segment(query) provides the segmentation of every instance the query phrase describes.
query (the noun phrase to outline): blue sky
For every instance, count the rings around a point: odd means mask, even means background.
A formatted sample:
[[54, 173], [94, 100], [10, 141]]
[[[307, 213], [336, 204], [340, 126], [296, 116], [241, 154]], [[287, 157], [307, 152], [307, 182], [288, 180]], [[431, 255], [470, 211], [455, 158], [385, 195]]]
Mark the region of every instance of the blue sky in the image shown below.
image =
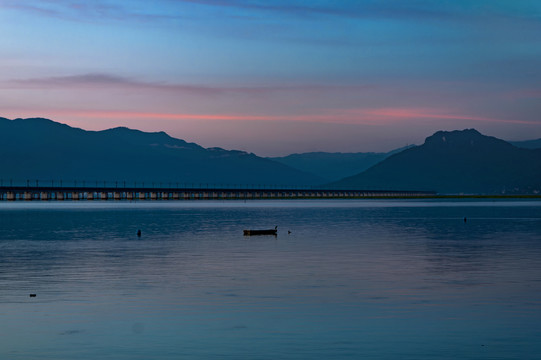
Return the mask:
[[310, 151], [383, 151], [418, 142], [438, 130], [476, 128], [483, 133], [511, 140], [541, 138], [541, 3], [537, 1], [340, 1], [158, 0], [154, 1], [0, 0], [0, 104], [5, 118], [43, 116], [78, 127], [97, 130], [121, 125], [148, 131], [166, 130], [170, 135], [209, 146], [247, 150], [263, 156]]

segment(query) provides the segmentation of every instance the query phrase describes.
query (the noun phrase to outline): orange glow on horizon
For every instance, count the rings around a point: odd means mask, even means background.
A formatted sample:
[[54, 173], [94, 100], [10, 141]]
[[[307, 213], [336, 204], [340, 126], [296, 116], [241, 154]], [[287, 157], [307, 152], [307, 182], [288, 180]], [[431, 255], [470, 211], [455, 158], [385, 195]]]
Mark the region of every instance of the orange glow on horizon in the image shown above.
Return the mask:
[[80, 119], [97, 120], [119, 119], [124, 120], [136, 119], [143, 120], [182, 120], [237, 121], [287, 121], [338, 124], [382, 126], [403, 123], [403, 120], [437, 119], [446, 120], [468, 120], [478, 122], [485, 122], [519, 124], [537, 125], [533, 122], [519, 120], [499, 119], [486, 117], [456, 114], [441, 109], [425, 108], [390, 108], [362, 109], [323, 109], [318, 114], [284, 115], [238, 114], [197, 114], [175, 113], [147, 112], [123, 111], [77, 110], [43, 110], [38, 113], [49, 116], [63, 118], [67, 116]]

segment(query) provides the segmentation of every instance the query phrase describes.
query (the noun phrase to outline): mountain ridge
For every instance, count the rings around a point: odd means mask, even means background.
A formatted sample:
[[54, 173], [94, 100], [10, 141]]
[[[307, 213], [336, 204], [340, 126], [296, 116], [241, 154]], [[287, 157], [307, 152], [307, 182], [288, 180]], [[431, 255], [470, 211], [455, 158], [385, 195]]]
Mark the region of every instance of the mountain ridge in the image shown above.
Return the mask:
[[270, 157], [270, 159], [298, 169], [307, 172], [314, 174], [327, 180], [327, 182], [336, 181], [345, 177], [350, 176], [365, 170], [383, 160], [393, 154], [404, 150], [414, 145], [411, 145], [383, 153], [371, 152], [344, 153], [342, 152], [319, 152], [297, 153], [281, 157]]
[[0, 117], [0, 178], [33, 179], [83, 179], [105, 181], [110, 181], [204, 183], [279, 185], [313, 185], [323, 182], [320, 178], [255, 155], [241, 151], [231, 151], [218, 148], [206, 149], [197, 144], [174, 138], [163, 132], [155, 132], [149, 133], [124, 127], [120, 127], [99, 131], [88, 131], [42, 118], [19, 119], [11, 120]]
[[439, 131], [426, 138], [422, 145], [408, 149], [393, 155], [363, 172], [330, 184], [328, 186], [356, 188], [377, 186], [392, 189], [398, 188], [406, 190], [413, 189], [432, 190], [443, 193], [503, 194], [508, 193], [538, 193], [541, 189], [541, 149], [535, 150], [518, 148], [501, 139], [484, 135], [473, 129], [450, 131]]
[[[98, 131], [89, 131], [72, 127], [45, 118], [13, 119], [0, 118], [0, 179], [39, 180], [67, 180], [143, 182], [233, 186], [314, 186], [355, 189], [428, 190], [444, 193], [497, 194], [538, 194], [541, 190], [541, 149], [520, 148], [503, 140], [482, 134], [474, 129], [439, 131], [427, 137], [422, 145], [398, 149], [387, 153], [325, 153], [291, 154], [289, 158], [313, 156], [315, 165], [328, 166], [321, 159], [326, 157], [338, 164], [325, 170], [339, 176], [338, 168], [357, 173], [329, 183], [324, 178], [277, 161], [240, 150], [227, 150], [217, 147], [206, 148], [171, 136], [164, 132], [145, 132], [125, 127], [119, 127]], [[364, 158], [374, 162], [359, 172], [354, 162]]]
[[532, 149], [537, 149], [541, 148], [541, 138], [539, 139], [528, 140], [520, 141], [509, 141], [512, 145], [523, 148]]

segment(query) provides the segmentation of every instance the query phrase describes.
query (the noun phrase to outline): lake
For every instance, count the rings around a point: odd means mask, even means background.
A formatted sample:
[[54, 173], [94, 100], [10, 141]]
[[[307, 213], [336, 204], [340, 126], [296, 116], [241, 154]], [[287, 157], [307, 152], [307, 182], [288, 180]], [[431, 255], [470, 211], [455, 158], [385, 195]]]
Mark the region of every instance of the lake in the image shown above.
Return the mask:
[[[52, 202], [32, 202], [0, 203], [0, 359], [434, 359], [541, 359], [541, 201], [481, 200], [276, 200], [272, 201]], [[243, 236], [243, 229], [262, 229], [278, 227], [278, 236]]]

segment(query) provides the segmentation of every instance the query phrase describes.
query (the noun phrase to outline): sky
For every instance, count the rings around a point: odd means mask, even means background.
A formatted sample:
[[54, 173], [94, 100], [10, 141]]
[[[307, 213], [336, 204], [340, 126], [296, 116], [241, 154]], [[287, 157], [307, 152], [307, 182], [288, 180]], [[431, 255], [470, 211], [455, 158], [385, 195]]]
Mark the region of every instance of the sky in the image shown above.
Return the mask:
[[387, 151], [410, 144], [420, 144], [435, 131], [474, 128], [485, 134], [509, 140], [541, 139], [541, 1], [535, 0], [342, 0], [283, 0], [271, 1], [249, 0], [0, 0], [0, 116], [8, 118], [44, 117], [90, 131], [122, 126], [148, 131], [166, 131], [169, 135], [205, 146], [248, 151], [261, 156], [275, 156], [314, 151], [347, 152]]

